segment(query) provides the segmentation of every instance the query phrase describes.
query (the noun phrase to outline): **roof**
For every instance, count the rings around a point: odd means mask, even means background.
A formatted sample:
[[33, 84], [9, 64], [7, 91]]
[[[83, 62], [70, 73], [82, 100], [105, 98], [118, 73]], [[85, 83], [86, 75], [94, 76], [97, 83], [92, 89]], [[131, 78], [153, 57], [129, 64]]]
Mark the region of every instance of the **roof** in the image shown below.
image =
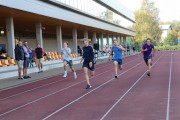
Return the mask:
[[168, 30], [169, 28], [173, 29], [172, 28], [171, 24], [167, 24], [165, 25], [160, 25], [160, 28], [163, 30]]
[[115, 11], [119, 14], [125, 18], [131, 20], [129, 21], [135, 22], [135, 20], [134, 13], [124, 6], [117, 0], [99, 0], [95, 1], [98, 2], [105, 5], [105, 6], [110, 8], [111, 9]]

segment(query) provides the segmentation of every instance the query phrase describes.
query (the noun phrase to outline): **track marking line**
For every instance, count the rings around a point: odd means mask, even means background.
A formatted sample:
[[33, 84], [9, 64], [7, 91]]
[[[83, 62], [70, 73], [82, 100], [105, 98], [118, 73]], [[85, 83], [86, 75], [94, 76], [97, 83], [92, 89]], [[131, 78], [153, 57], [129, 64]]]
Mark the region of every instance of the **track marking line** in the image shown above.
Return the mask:
[[[41, 100], [53, 95], [68, 89], [72, 87], [82, 83], [86, 81], [81, 81], [79, 82], [74, 84], [65, 88], [64, 88], [52, 93], [45, 96], [44, 96], [32, 101], [18, 107], [12, 109], [8, 111], [1, 114], [0, 113], [0, 117], [10, 113], [24, 107], [29, 105], [33, 103], [35, 103]], [[107, 72], [112, 71], [112, 69], [105, 71], [97, 75], [90, 78], [90, 79], [95, 78]], [[123, 65], [126, 65], [136, 60], [131, 60], [133, 61], [128, 62], [125, 64]]]
[[170, 104], [171, 92], [171, 88], [172, 74], [172, 59], [173, 53], [171, 53], [171, 57], [170, 66], [169, 81], [168, 88], [168, 94], [167, 105], [166, 116], [166, 120], [169, 120], [170, 118]]
[[[60, 82], [64, 81], [70, 78], [73, 78], [71, 77], [73, 76], [69, 77], [59, 80], [46, 84], [42, 85], [38, 87], [36, 87], [32, 89], [27, 90], [16, 94], [14, 94], [10, 96], [0, 99], [0, 101], [6, 100], [10, 98], [15, 97], [19, 95], [25, 94], [25, 93], [33, 91], [38, 89], [41, 88], [54, 84]], [[109, 64], [108, 62], [108, 65], [105, 65], [101, 67], [96, 68], [98, 69], [103, 68], [108, 66], [112, 64], [111, 63]], [[133, 60], [124, 64], [124, 65], [131, 62], [136, 61], [138, 59], [139, 59], [141, 58], [137, 58]], [[85, 74], [83, 73], [79, 73], [81, 74], [77, 74], [80, 75]]]
[[[115, 78], [113, 78], [100, 85], [92, 90], [81, 96], [69, 103], [57, 110], [44, 118], [41, 120], [47, 120], [48, 119], [57, 113], [61, 111], [67, 107], [68, 107], [72, 104], [83, 98], [96, 90], [109, 83], [113, 81]], [[118, 75], [119, 76], [123, 75], [124, 74], [133, 69], [143, 63], [141, 62], [138, 64], [137, 64], [129, 69], [125, 71]]]
[[[136, 87], [135, 86], [143, 77], [147, 72], [146, 70], [138, 79], [137, 81], [136, 79], [136, 81], [123, 95], [117, 100], [119, 101], [116, 101], [108, 111], [102, 116], [100, 120], [104, 120], [106, 116], [110, 113], [119, 102], [123, 100], [122, 99], [134, 88], [132, 87]], [[162, 54], [158, 59], [153, 65], [153, 66], [159, 61], [162, 56]]]

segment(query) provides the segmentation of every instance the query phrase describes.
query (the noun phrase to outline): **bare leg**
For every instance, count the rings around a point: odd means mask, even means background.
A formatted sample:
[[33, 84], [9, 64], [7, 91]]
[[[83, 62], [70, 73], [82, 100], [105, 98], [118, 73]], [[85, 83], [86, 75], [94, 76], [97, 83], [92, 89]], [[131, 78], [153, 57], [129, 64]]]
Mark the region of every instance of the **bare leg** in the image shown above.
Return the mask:
[[93, 76], [94, 76], [94, 71], [90, 71], [90, 75]]
[[90, 85], [90, 83], [88, 73], [88, 68], [84, 67], [83, 70], [84, 70], [85, 80], [86, 80], [88, 85]]
[[21, 72], [22, 70], [20, 67], [18, 70], [18, 78], [22, 78]]
[[114, 61], [115, 71], [115, 75], [117, 75], [118, 66], [118, 62], [116, 61]]

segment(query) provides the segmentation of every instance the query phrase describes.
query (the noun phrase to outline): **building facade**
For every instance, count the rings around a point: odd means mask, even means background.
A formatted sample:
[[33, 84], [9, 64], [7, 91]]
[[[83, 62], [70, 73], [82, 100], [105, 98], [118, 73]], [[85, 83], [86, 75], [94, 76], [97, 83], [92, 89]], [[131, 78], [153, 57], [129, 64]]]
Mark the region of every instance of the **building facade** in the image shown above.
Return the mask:
[[161, 30], [162, 32], [161, 36], [161, 40], [164, 41], [168, 34], [172, 32], [172, 27], [169, 23], [168, 25], [160, 25]]
[[17, 40], [28, 41], [30, 47], [35, 48], [38, 42], [46, 51], [57, 51], [61, 50], [63, 41], [68, 41], [73, 52], [77, 52], [77, 45], [83, 46], [83, 38], [87, 38], [93, 43], [99, 43], [101, 50], [105, 44], [111, 44], [113, 39], [118, 39], [122, 44], [126, 44], [126, 37], [132, 36], [136, 35], [134, 31], [130, 29], [134, 23], [134, 15], [127, 9], [123, 6], [116, 0], [111, 1], [107, 0], [0, 0], [0, 29], [1, 33], [0, 38], [0, 45], [5, 46], [10, 57], [14, 58], [14, 50]]

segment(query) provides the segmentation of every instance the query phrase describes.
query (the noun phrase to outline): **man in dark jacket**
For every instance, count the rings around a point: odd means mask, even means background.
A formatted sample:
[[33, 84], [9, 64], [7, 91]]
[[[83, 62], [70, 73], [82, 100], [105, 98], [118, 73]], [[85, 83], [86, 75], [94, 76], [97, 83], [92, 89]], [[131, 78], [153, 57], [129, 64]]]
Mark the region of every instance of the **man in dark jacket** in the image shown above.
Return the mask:
[[15, 57], [18, 68], [18, 79], [24, 80], [23, 79], [23, 78], [21, 74], [21, 73], [23, 69], [24, 58], [24, 56], [25, 58], [23, 49], [22, 45], [23, 47], [22, 41], [19, 41], [16, 47], [15, 48]]

